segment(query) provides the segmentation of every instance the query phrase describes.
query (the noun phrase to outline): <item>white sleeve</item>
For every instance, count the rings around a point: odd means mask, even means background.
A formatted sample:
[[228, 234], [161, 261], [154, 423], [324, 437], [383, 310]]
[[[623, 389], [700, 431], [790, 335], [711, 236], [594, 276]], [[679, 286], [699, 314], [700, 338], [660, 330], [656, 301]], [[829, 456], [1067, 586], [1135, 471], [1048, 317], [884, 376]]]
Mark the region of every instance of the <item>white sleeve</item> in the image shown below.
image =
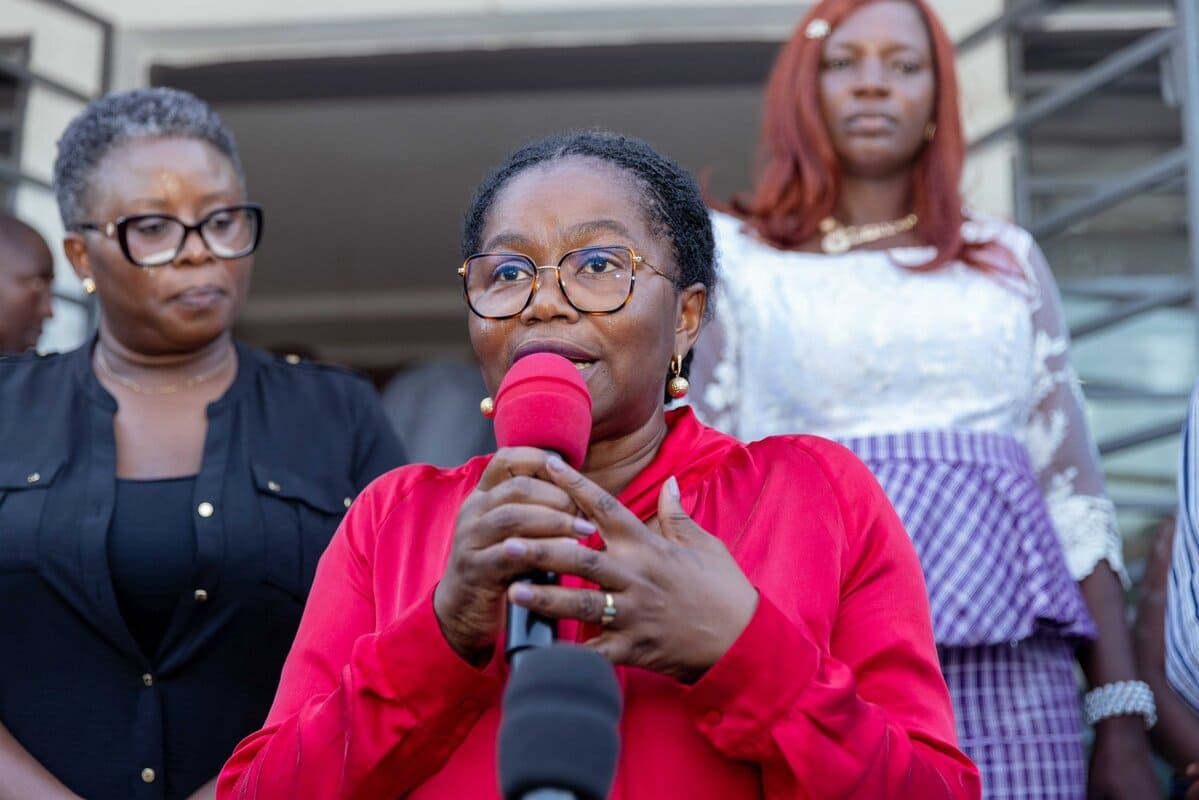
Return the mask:
[[706, 424], [735, 436], [740, 437], [741, 389], [741, 371], [737, 320], [740, 302], [730, 283], [731, 275], [730, 264], [736, 264], [735, 252], [738, 237], [743, 236], [736, 229], [737, 222], [729, 217], [713, 213], [714, 230], [716, 241], [717, 280], [715, 297], [711, 301], [714, 313], [704, 326], [696, 345], [690, 372], [691, 391], [688, 399], [698, 417]]
[[1072, 575], [1079, 582], [1091, 574], [1099, 561], [1106, 560], [1125, 585], [1130, 585], [1123, 563], [1123, 547], [1113, 503], [1107, 497], [1098, 453], [1089, 429], [1080, 383], [1070, 360], [1069, 336], [1056, 283], [1040, 249], [1026, 232], [1019, 231], [1023, 240], [1015, 253], [1033, 286], [1034, 386], [1032, 403], [1025, 431], [1025, 441], [1044, 493]]
[[1179, 473], [1179, 505], [1167, 594], [1166, 627], [1166, 674], [1171, 687], [1199, 714], [1199, 487], [1196, 474], [1199, 443], [1199, 385], [1192, 394], [1182, 443]]

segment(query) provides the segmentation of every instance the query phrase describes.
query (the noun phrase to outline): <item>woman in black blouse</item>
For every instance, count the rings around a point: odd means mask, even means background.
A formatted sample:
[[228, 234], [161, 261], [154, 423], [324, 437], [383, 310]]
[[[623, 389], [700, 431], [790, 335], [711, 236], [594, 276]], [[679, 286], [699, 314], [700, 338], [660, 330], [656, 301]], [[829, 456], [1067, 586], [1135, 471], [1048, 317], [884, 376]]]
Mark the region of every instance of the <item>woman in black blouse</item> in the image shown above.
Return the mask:
[[319, 557], [353, 496], [370, 480], [404, 459], [369, 384], [342, 370], [274, 357], [235, 342], [230, 330], [248, 288], [252, 257], [262, 230], [262, 211], [246, 201], [244, 176], [232, 136], [203, 101], [177, 90], [150, 89], [114, 94], [92, 103], [70, 123], [59, 144], [54, 185], [66, 229], [64, 248], [85, 289], [100, 298], [99, 334], [82, 348], [60, 356], [0, 359], [0, 770], [0, 798], [202, 798], [214, 795], [213, 779], [238, 740], [262, 724]]

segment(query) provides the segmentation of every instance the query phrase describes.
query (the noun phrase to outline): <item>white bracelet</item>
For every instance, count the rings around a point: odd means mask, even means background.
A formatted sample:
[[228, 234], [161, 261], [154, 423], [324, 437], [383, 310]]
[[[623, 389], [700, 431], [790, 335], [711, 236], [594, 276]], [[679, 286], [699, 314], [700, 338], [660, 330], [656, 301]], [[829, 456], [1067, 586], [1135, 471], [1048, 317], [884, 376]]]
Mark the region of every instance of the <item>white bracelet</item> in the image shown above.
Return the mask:
[[1157, 722], [1156, 708], [1152, 690], [1145, 682], [1137, 680], [1110, 683], [1097, 687], [1086, 693], [1084, 700], [1084, 712], [1086, 723], [1092, 725], [1099, 721], [1117, 716], [1130, 715], [1139, 715], [1144, 718], [1146, 730], [1152, 728]]

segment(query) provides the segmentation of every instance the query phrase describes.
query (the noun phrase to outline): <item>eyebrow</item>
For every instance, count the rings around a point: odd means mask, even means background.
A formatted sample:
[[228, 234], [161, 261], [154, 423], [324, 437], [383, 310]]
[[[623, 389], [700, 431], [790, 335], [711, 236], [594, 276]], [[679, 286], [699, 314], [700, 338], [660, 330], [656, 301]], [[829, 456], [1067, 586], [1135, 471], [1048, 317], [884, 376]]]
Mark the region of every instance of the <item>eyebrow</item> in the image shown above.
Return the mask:
[[[899, 51], [910, 51], [918, 55], [925, 56], [929, 54], [929, 50], [917, 43], [892, 41], [884, 44], [881, 48], [882, 53], [889, 55]], [[852, 39], [847, 41], [833, 41], [828, 43], [828, 51], [837, 48], [843, 48], [857, 52], [867, 48]]]
[[[567, 237], [572, 240], [584, 239], [600, 233], [614, 233], [626, 238], [631, 238], [631, 234], [626, 226], [617, 220], [607, 219], [600, 219], [583, 222], [570, 227], [566, 232]], [[493, 236], [484, 243], [483, 251], [492, 251], [499, 247], [515, 249], [524, 248], [531, 248], [535, 246], [534, 242], [523, 234], [512, 231], [504, 231]]]

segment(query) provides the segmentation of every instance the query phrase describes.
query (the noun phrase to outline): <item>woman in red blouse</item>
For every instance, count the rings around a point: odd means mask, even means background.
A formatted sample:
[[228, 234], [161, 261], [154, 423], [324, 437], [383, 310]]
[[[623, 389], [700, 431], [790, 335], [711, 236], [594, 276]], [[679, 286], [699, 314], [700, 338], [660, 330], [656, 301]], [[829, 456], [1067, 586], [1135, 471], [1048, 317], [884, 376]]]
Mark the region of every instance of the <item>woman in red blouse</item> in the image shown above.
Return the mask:
[[[501, 624], [506, 601], [560, 619], [560, 638], [593, 647], [615, 663], [625, 702], [613, 798], [978, 797], [978, 770], [956, 747], [950, 699], [938, 667], [923, 579], [910, 541], [874, 479], [852, 454], [831, 442], [806, 436], [777, 436], [748, 445], [699, 424], [688, 409], [665, 411], [664, 387], [685, 373], [714, 282], [712, 234], [707, 210], [691, 177], [644, 143], [614, 134], [589, 132], [547, 138], [521, 148], [482, 184], [467, 215], [464, 243], [471, 340], [491, 390], [523, 355], [549, 350], [575, 362], [591, 391], [593, 429], [581, 473], [540, 449], [508, 447], [450, 470], [414, 465], [385, 474], [358, 497], [322, 562], [265, 728], [241, 742], [219, 778], [219, 798], [496, 798], [496, 736], [505, 676]], [[624, 298], [599, 299], [580, 290], [583, 272], [612, 272]], [[514, 575], [544, 569], [564, 575], [561, 586], [510, 585]], [[528, 292], [506, 290], [500, 303], [486, 290], [499, 282], [526, 282]]]

